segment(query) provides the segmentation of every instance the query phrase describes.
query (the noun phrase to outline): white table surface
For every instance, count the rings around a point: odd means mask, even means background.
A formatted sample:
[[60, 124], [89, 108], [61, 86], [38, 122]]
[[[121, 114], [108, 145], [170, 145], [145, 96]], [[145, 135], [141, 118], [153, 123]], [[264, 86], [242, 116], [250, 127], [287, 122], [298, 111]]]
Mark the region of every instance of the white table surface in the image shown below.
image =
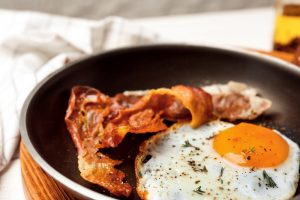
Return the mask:
[[[274, 10], [271, 8], [261, 8], [263, 9], [258, 9], [235, 11], [231, 11], [211, 13], [188, 15], [139, 19], [131, 20], [131, 22], [137, 25], [142, 26], [151, 31], [157, 32], [166, 38], [176, 41], [192, 43], [193, 44], [204, 44], [227, 45], [240, 46], [249, 48], [253, 48], [265, 50], [271, 50], [272, 42], [274, 19]], [[20, 160], [16, 157], [6, 170], [0, 174], [0, 199], [19, 200], [25, 199], [23, 192], [20, 168]], [[0, 28], [0, 32], [5, 31], [6, 30]]]
[[219, 12], [202, 14], [186, 15], [182, 16], [164, 17], [144, 19], [132, 20], [135, 24], [143, 26], [150, 30], [154, 31], [171, 39], [178, 41], [185, 41], [190, 43], [199, 44], [205, 43], [206, 44], [229, 45], [246, 47], [264, 50], [271, 50], [272, 46], [273, 31], [275, 15], [273, 8], [261, 8], [263, 9], [258, 9], [234, 11]]

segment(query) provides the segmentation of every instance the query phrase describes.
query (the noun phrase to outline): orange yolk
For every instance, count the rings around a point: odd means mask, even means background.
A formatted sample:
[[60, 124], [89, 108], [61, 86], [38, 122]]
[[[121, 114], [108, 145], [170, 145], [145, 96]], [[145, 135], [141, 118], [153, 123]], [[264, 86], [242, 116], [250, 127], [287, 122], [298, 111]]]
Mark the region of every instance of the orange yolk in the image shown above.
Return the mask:
[[232, 163], [239, 165], [239, 166], [254, 167], [260, 168], [261, 167], [271, 167], [276, 166], [280, 164], [285, 161], [288, 156], [289, 151], [289, 147], [286, 141], [279, 135], [270, 129], [261, 126], [245, 123], [240, 123], [240, 124], [222, 131], [217, 135], [215, 137], [213, 143], [213, 148], [223, 157]]

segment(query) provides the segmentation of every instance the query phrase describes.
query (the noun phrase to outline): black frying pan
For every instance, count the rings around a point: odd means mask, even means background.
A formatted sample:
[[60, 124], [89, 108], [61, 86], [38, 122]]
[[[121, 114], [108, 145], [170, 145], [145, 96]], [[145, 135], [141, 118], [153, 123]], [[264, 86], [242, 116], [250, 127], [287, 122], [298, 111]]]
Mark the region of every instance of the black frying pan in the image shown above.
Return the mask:
[[[300, 96], [299, 92], [300, 82], [300, 71], [297, 67], [276, 59], [236, 51], [209, 47], [174, 45], [158, 45], [121, 49], [94, 56], [69, 65], [51, 75], [39, 84], [29, 96], [22, 110], [20, 127], [22, 136], [26, 146], [37, 163], [49, 174], [80, 198], [95, 199], [110, 199], [107, 191], [82, 179], [79, 174], [75, 149], [65, 125], [64, 119], [71, 88], [78, 84], [92, 86], [110, 95], [127, 90], [141, 90], [145, 89], [172, 86], [177, 84], [200, 85], [214, 83], [225, 83], [230, 80], [241, 81], [259, 89], [260, 94], [272, 100], [273, 102], [272, 108], [253, 122], [277, 129], [300, 145]], [[135, 186], [135, 179], [133, 171], [133, 163], [140, 143], [151, 135], [147, 134], [142, 136], [130, 135], [126, 136], [125, 140], [118, 148], [105, 152], [113, 158], [123, 159], [124, 163], [118, 167], [126, 172], [128, 181]], [[139, 199], [134, 192], [129, 199]], [[104, 198], [103, 194], [108, 196]]]

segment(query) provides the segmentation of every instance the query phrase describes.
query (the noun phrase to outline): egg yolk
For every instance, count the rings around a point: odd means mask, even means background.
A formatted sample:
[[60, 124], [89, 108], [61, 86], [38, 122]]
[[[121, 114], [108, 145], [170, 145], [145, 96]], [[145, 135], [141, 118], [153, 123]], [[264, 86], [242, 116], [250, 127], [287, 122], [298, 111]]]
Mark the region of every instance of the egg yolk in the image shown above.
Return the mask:
[[249, 167], [273, 167], [278, 165], [285, 161], [288, 156], [289, 151], [289, 147], [287, 143], [281, 136], [270, 129], [260, 126], [252, 124], [246, 123], [240, 123], [240, 124], [222, 131], [214, 137], [213, 148], [224, 158], [232, 163], [236, 164], [240, 166]]

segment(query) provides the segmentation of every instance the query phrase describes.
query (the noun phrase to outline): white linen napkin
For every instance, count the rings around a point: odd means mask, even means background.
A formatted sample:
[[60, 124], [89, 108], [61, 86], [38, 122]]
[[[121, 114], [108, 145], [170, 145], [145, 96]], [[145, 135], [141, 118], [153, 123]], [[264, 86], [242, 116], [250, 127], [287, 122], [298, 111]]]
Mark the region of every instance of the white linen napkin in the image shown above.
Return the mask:
[[50, 73], [69, 62], [88, 55], [114, 48], [132, 45], [138, 45], [161, 42], [163, 39], [156, 34], [148, 31], [141, 27], [136, 27], [126, 20], [116, 17], [111, 17], [96, 21], [92, 21], [51, 15], [32, 12], [20, 12], [0, 10], [0, 97], [0, 172], [9, 163], [19, 142], [18, 120], [23, 103], [32, 88], [42, 79]]

